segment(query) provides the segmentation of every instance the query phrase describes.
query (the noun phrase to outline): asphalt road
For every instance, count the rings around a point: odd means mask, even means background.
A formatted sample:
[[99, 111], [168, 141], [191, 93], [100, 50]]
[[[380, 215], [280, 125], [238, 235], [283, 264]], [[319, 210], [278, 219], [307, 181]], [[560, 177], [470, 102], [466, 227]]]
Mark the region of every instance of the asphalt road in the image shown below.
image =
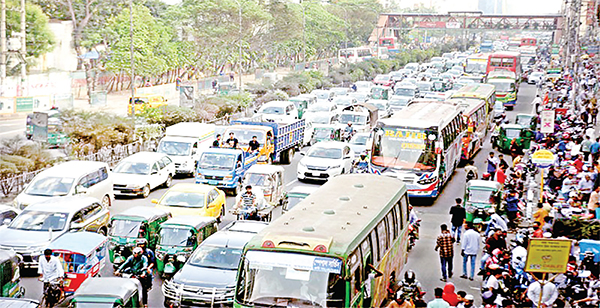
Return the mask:
[[8, 139], [18, 135], [24, 136], [25, 131], [26, 127], [26, 117], [18, 117], [20, 118], [16, 118], [0, 119], [0, 139]]
[[[464, 191], [465, 175], [462, 167], [455, 172], [454, 176], [444, 189], [442, 193], [433, 203], [420, 200], [411, 200], [417, 211], [418, 216], [422, 219], [420, 239], [409, 255], [409, 260], [404, 269], [413, 269], [427, 294], [425, 297], [428, 301], [433, 299], [433, 291], [435, 287], [443, 287], [444, 283], [440, 281], [441, 275], [438, 253], [434, 251], [435, 240], [439, 232], [439, 226], [443, 223], [449, 224], [450, 218], [448, 212], [456, 197], [463, 197]], [[458, 277], [462, 274], [462, 259], [460, 255], [460, 248], [456, 244], [454, 263], [454, 276], [450, 281], [456, 285], [456, 290], [463, 290], [472, 295], [479, 301], [479, 292], [481, 279], [477, 278], [472, 282]], [[137, 198], [120, 198], [115, 200], [110, 210], [113, 215], [133, 206], [153, 206], [150, 199], [158, 199], [167, 189], [161, 188], [152, 192], [147, 199]], [[517, 113], [528, 113], [532, 110], [530, 103], [535, 96], [535, 87], [522, 83], [518, 96], [518, 103], [514, 110], [506, 112], [512, 121]], [[297, 153], [290, 165], [284, 166], [286, 190], [296, 186], [318, 186], [318, 183], [299, 183], [296, 178], [296, 166], [301, 156]], [[23, 274], [30, 276], [24, 278], [22, 283], [26, 289], [26, 297], [39, 300], [41, 296], [42, 284], [28, 272]], [[149, 307], [163, 307], [163, 299], [160, 278], [155, 278], [152, 290], [149, 295]], [[481, 171], [484, 167], [483, 162], [491, 148], [488, 135], [488, 141], [475, 159], [476, 165]], [[100, 275], [104, 276], [112, 276], [112, 266], [108, 263]], [[224, 226], [236, 218], [228, 213], [220, 226]], [[234, 197], [227, 196], [227, 209], [231, 208], [234, 202]], [[193, 178], [175, 179], [173, 183], [188, 182], [193, 182]], [[281, 215], [281, 209], [277, 208], [274, 213], [273, 220]]]

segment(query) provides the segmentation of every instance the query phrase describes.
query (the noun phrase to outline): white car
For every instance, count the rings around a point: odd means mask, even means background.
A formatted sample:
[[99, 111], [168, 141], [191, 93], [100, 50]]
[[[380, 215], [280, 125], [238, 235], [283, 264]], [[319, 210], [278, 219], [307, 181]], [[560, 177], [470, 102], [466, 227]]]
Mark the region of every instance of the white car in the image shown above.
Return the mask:
[[370, 100], [366, 102], [376, 107], [378, 110], [378, 116], [379, 118], [383, 118], [390, 117], [391, 116], [393, 112], [388, 100]]
[[[333, 114], [326, 112], [312, 112], [308, 114], [303, 116], [303, 119], [305, 119], [306, 123], [310, 123], [313, 125], [325, 124], [326, 125], [334, 124], [337, 122], [338, 116], [337, 114]], [[305, 130], [305, 132], [305, 137], [307, 134]]]
[[296, 121], [298, 118], [298, 110], [293, 102], [285, 101], [272, 101], [262, 105], [260, 109], [256, 113], [261, 116], [264, 121], [271, 121], [285, 123], [290, 123]]
[[363, 103], [367, 101], [370, 97], [370, 92], [366, 92], [361, 90], [359, 91], [350, 93], [346, 96], [354, 98], [359, 103]]
[[544, 77], [544, 72], [541, 72], [537, 71], [539, 72], [534, 72], [530, 73], [527, 82], [529, 84], [536, 84], [540, 82]]
[[310, 118], [312, 114], [317, 114], [315, 113], [324, 114], [331, 115], [331, 116], [339, 114], [340, 110], [336, 104], [329, 102], [325, 102], [327, 103], [320, 103], [314, 104], [308, 107], [305, 111], [303, 115], [303, 119], [308, 119]]
[[145, 198], [149, 195], [151, 190], [162, 185], [167, 188], [171, 186], [172, 182], [172, 178], [175, 173], [175, 167], [173, 162], [166, 154], [151, 152], [139, 152], [124, 159], [113, 169], [114, 183], [114, 194], [118, 195], [141, 196]]
[[317, 98], [317, 103], [319, 103], [328, 102], [332, 100], [335, 95], [335, 92], [328, 90], [314, 90], [309, 94], [315, 95]]
[[355, 81], [356, 92], [365, 92], [370, 93], [371, 89], [374, 85], [372, 82], [368, 81], [357, 81], [356, 83]]
[[351, 96], [336, 96], [332, 101], [332, 103], [336, 104], [338, 107], [339, 108], [343, 108], [352, 105], [356, 104], [358, 102], [356, 98]]
[[321, 180], [325, 180], [338, 175], [351, 172], [354, 156], [354, 152], [347, 143], [335, 141], [327, 141], [325, 142], [320, 142], [312, 146], [307, 153], [300, 153], [305, 156], [299, 162], [297, 168], [297, 177], [299, 181], [310, 179]]
[[363, 132], [365, 133], [358, 133], [354, 134], [354, 135], [349, 142], [350, 147], [353, 151], [356, 157], [357, 157], [362, 153], [364, 153], [371, 149], [372, 141], [370, 137], [372, 135], [368, 132]]

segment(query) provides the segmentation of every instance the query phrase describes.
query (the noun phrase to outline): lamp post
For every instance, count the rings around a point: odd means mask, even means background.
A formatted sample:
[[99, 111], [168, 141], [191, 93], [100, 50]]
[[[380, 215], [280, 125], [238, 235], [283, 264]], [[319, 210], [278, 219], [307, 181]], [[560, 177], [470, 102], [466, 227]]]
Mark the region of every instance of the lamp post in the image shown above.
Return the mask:
[[233, 0], [237, 3], [238, 7], [238, 12], [239, 22], [238, 26], [239, 28], [239, 32], [238, 53], [239, 51], [238, 60], [238, 80], [239, 90], [241, 94], [242, 88], [242, 36], [242, 3], [237, 0]]
[[129, 0], [130, 20], [130, 63], [131, 71], [130, 69], [131, 87], [131, 96], [130, 100], [131, 116], [135, 118], [135, 104], [134, 100], [135, 92], [135, 84], [134, 61], [134, 39], [133, 30], [134, 32], [133, 23], [133, 0]]

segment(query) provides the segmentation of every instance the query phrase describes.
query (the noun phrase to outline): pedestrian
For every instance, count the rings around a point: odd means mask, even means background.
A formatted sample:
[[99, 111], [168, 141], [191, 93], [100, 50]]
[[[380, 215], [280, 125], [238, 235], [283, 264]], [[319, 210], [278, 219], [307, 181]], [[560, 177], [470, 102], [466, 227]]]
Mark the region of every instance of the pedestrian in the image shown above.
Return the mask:
[[443, 289], [439, 287], [434, 289], [434, 293], [435, 299], [427, 303], [427, 308], [449, 308], [450, 306], [447, 302], [442, 299], [443, 293]]
[[439, 252], [441, 266], [442, 276], [441, 281], [446, 282], [448, 278], [452, 278], [453, 274], [453, 247], [454, 239], [448, 229], [447, 224], [440, 225], [441, 233], [437, 238], [436, 245], [434, 249]]
[[212, 87], [215, 92], [217, 91], [218, 85], [218, 80], [216, 79], [215, 78], [212, 82]]
[[527, 298], [533, 303], [533, 307], [537, 307], [541, 303], [540, 307], [552, 307], [557, 298], [559, 294], [558, 289], [555, 284], [550, 281], [546, 280], [537, 280], [530, 284], [527, 290]]
[[221, 139], [221, 135], [219, 134], [217, 134], [216, 139], [213, 141], [212, 146], [214, 148], [219, 148], [220, 146]]
[[590, 148], [592, 144], [591, 137], [586, 135], [584, 140], [581, 145], [581, 152], [583, 153], [585, 162], [589, 161], [590, 153], [591, 152]]
[[506, 170], [510, 167], [509, 166], [505, 159], [504, 160], [504, 155], [500, 153], [498, 156], [499, 164], [500, 165], [498, 165], [500, 169]]
[[[599, 208], [600, 200], [600, 186], [594, 189], [594, 190], [590, 195], [590, 197], [587, 206], [589, 213], [589, 214], [594, 215], [596, 214], [596, 209]], [[596, 219], [600, 218], [600, 217], [595, 217]]]
[[600, 137], [598, 137], [590, 146], [590, 153], [592, 156], [592, 161], [598, 161], [598, 159], [600, 152]]
[[456, 203], [450, 209], [449, 213], [452, 217], [451, 218], [451, 232], [452, 236], [457, 243], [460, 243], [461, 237], [462, 226], [466, 217], [466, 213], [465, 209], [462, 205], [462, 198], [456, 198], [455, 201]]
[[500, 294], [501, 289], [499, 280], [502, 279], [502, 272], [497, 264], [493, 264], [490, 268], [492, 274], [484, 281], [482, 289], [482, 295], [483, 303], [489, 305], [493, 305], [497, 298]]
[[504, 186], [506, 179], [506, 172], [505, 174], [506, 168], [502, 167], [498, 167], [496, 172], [495, 174], [495, 178], [497, 182]]
[[[474, 277], [476, 260], [480, 247], [480, 234], [474, 230], [472, 222], [465, 222], [465, 230], [461, 247], [461, 255], [463, 258], [463, 273], [460, 278], [468, 279], [473, 281]], [[469, 262], [470, 258], [471, 271], [469, 276], [467, 276], [468, 270], [467, 266]]]
[[543, 238], [543, 230], [542, 230], [540, 222], [536, 221], [533, 222], [533, 227], [534, 231], [531, 237], [534, 238]]
[[457, 308], [469, 308], [474, 307], [474, 297], [473, 295], [467, 294], [464, 298], [463, 302], [458, 304], [456, 307]]
[[467, 163], [467, 164], [464, 169], [465, 170], [466, 178], [467, 182], [473, 179], [477, 179], [478, 177], [478, 171], [477, 167], [474, 166], [474, 162], [471, 160], [470, 159]]
[[533, 110], [534, 115], [539, 113], [539, 108], [542, 104], [542, 100], [539, 94], [538, 93], [532, 102]]
[[589, 174], [585, 174], [584, 179], [579, 180], [578, 187], [581, 192], [583, 197], [582, 200], [583, 202], [587, 202], [589, 199], [594, 187], [594, 182]]
[[487, 173], [489, 173], [491, 177], [493, 177], [500, 162], [498, 158], [496, 157], [494, 152], [490, 152], [488, 157], [487, 160]]
[[506, 206], [507, 214], [509, 221], [509, 225], [508, 223], [509, 228], [513, 229], [516, 227], [516, 223], [517, 215], [519, 211], [519, 207], [518, 205], [520, 200], [517, 196], [517, 192], [513, 190], [508, 193], [509, 194], [506, 199]]
[[543, 205], [544, 204], [540, 202], [537, 204], [537, 208], [538, 208], [534, 214], [533, 215], [534, 221], [539, 222], [541, 227], [542, 226], [544, 225], [544, 219], [550, 214], [544, 209]]
[[454, 307], [459, 304], [459, 299], [457, 294], [455, 292], [455, 285], [451, 282], [447, 282], [443, 288], [443, 292], [442, 299], [447, 302], [450, 306]]

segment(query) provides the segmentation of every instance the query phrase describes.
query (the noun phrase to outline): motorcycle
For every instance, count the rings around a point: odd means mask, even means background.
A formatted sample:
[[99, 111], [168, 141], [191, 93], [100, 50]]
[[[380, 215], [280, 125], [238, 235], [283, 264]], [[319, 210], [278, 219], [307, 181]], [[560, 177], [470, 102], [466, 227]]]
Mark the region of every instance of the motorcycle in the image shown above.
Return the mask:
[[113, 267], [114, 269], [118, 269], [121, 265], [122, 263], [126, 261], [128, 257], [132, 254], [132, 248], [134, 248], [130, 245], [118, 245], [113, 249], [114, 255]]
[[419, 218], [414, 224], [410, 224], [408, 228], [409, 235], [408, 246], [408, 251], [409, 251], [415, 246], [416, 242], [419, 238], [419, 229], [421, 220]]
[[62, 278], [56, 278], [50, 281], [39, 280], [47, 284], [47, 288], [44, 290], [44, 294], [40, 303], [40, 307], [54, 307], [61, 302], [64, 298], [64, 294], [62, 289], [62, 285], [63, 281]]

